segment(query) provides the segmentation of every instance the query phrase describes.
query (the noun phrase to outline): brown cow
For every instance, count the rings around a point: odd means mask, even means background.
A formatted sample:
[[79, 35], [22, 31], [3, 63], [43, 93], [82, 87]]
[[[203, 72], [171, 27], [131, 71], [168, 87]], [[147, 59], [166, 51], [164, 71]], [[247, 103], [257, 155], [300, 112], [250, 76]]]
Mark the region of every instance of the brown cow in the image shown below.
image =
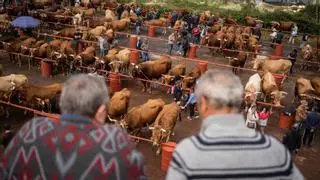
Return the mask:
[[139, 106], [131, 108], [125, 117], [121, 122], [131, 134], [136, 136], [139, 135], [140, 130], [144, 127], [153, 124], [156, 119], [159, 113], [162, 109], [165, 104], [165, 102], [161, 99], [149, 99], [147, 102]]
[[248, 55], [246, 52], [242, 51], [238, 52], [237, 53], [237, 57], [232, 58], [230, 57], [226, 57], [228, 60], [230, 65], [234, 67], [232, 70], [235, 74], [238, 74], [240, 70], [239, 71], [239, 67], [242, 68], [244, 68]]
[[148, 26], [154, 26], [163, 27], [167, 27], [169, 24], [169, 20], [164, 18], [159, 18], [161, 19], [154, 19], [145, 21], [145, 24]]
[[129, 58], [130, 54], [130, 50], [128, 49], [122, 49], [124, 50], [119, 51], [114, 57], [108, 65], [110, 66], [111, 70], [115, 72], [119, 72], [121, 70], [126, 73], [128, 70], [130, 64], [130, 60]]
[[157, 148], [156, 154], [159, 155], [160, 153], [161, 146], [159, 146], [163, 143], [169, 142], [170, 138], [170, 136], [174, 134], [174, 132], [173, 131], [177, 121], [178, 119], [182, 120], [180, 114], [181, 110], [178, 104], [174, 102], [173, 103], [165, 105], [163, 107], [161, 111], [158, 115], [153, 127], [148, 127], [153, 131], [151, 139], [152, 143], [153, 141], [153, 146]]
[[130, 19], [128, 18], [125, 19], [117, 20], [110, 22], [105, 23], [105, 26], [109, 29], [113, 29], [115, 31], [119, 31], [128, 30], [130, 21]]
[[201, 70], [197, 65], [192, 71], [185, 76], [180, 76], [183, 78], [182, 81], [182, 89], [186, 90], [187, 89], [193, 87], [196, 81], [201, 75]]
[[269, 97], [270, 97], [272, 101], [273, 104], [277, 106], [281, 106], [280, 102], [282, 98], [284, 98], [285, 95], [289, 93], [282, 91], [279, 90], [274, 77], [271, 72], [266, 72], [262, 78], [262, 89], [265, 96], [265, 102], [268, 96]]
[[311, 83], [313, 87], [315, 90], [316, 94], [320, 96], [320, 77], [315, 77], [311, 79]]
[[249, 16], [245, 17], [245, 18], [247, 25], [254, 27], [259, 21], [257, 18], [254, 18], [250, 16]]
[[34, 38], [29, 38], [27, 39], [23, 41], [22, 41], [20, 45], [21, 45], [21, 53], [27, 55], [30, 53], [29, 48], [30, 48], [38, 41]]
[[74, 28], [65, 28], [57, 32], [55, 32], [55, 35], [65, 37], [73, 38], [75, 33], [76, 33], [76, 29]]
[[301, 77], [296, 80], [295, 91], [295, 98], [300, 98], [304, 95], [311, 95], [315, 93], [315, 89], [313, 88], [310, 80], [308, 79], [306, 79]]
[[168, 72], [168, 74], [163, 74], [162, 77], [162, 83], [166, 84], [167, 85], [172, 85], [172, 82], [174, 82], [174, 80], [180, 78], [181, 75], [185, 75], [186, 68], [185, 64], [179, 64], [177, 65]]
[[258, 59], [256, 59], [252, 61], [251, 64], [253, 64], [253, 69], [256, 70], [261, 71], [274, 73], [281, 74], [286, 74], [289, 72], [292, 65], [291, 61], [287, 60], [280, 59], [280, 60], [259, 59]]
[[95, 46], [90, 46], [86, 48], [83, 52], [76, 56], [73, 62], [72, 61], [72, 66], [76, 66], [77, 64], [78, 62], [81, 67], [83, 64], [87, 65], [91, 65], [98, 59], [100, 58], [96, 57], [96, 50]]
[[131, 93], [127, 88], [125, 88], [120, 91], [115, 93], [114, 94], [110, 100], [108, 107], [108, 115], [110, 120], [114, 119], [112, 118], [117, 118], [121, 119], [127, 112], [129, 105], [129, 104]]
[[249, 106], [252, 104], [255, 104], [257, 99], [258, 94], [262, 93], [261, 92], [261, 82], [262, 80], [259, 74], [257, 73], [253, 75], [249, 77], [249, 79], [245, 86], [244, 93], [244, 100], [246, 107], [245, 106], [245, 111], [247, 111]]
[[313, 65], [309, 62], [312, 61], [313, 57], [313, 50], [312, 48], [308, 43], [302, 50], [303, 57], [304, 61], [301, 66], [301, 70], [307, 69], [309, 67]]
[[[160, 78], [162, 74], [166, 74], [171, 68], [171, 66], [172, 62], [171, 62], [169, 57], [162, 56], [157, 60], [153, 60], [141, 63], [137, 65], [133, 64], [133, 68], [131, 72], [132, 77], [145, 79], [150, 80], [154, 79], [158, 79]], [[144, 81], [142, 81], [143, 85], [143, 90], [141, 91], [145, 92], [148, 85], [149, 85], [149, 89], [148, 90], [150, 94], [151, 92], [151, 84]]]

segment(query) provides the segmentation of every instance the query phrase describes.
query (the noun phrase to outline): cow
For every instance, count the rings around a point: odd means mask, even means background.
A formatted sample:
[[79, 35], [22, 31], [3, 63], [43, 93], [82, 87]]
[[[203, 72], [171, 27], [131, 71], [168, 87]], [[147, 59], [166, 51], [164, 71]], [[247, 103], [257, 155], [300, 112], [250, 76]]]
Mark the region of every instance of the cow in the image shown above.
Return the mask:
[[153, 127], [148, 127], [153, 131], [152, 134], [151, 141], [153, 142], [153, 146], [157, 148], [156, 154], [158, 155], [160, 154], [161, 144], [164, 143], [169, 142], [170, 138], [170, 136], [174, 134], [174, 132], [173, 131], [177, 121], [179, 118], [181, 121], [181, 116], [180, 114], [181, 110], [178, 104], [174, 102], [173, 103], [165, 105], [164, 105], [162, 109], [158, 115], [154, 123]]
[[28, 78], [23, 74], [9, 74], [11, 75], [3, 76], [1, 78], [2, 80], [6, 80], [8, 82], [13, 82], [15, 85], [15, 89], [20, 89], [27, 88], [28, 86]]
[[185, 64], [179, 64], [177, 65], [173, 68], [166, 74], [163, 74], [162, 77], [162, 83], [168, 85], [172, 85], [174, 81], [178, 80], [181, 76], [185, 75], [186, 68]]
[[185, 76], [181, 76], [182, 78], [182, 89], [185, 90], [189, 88], [192, 88], [195, 84], [196, 80], [201, 76], [201, 69], [197, 66], [195, 67], [194, 67], [192, 71]]
[[156, 19], [148, 20], [144, 22], [147, 26], [152, 26], [163, 27], [167, 27], [169, 24], [169, 20], [164, 18], [159, 18], [161, 19]]
[[54, 98], [57, 95], [61, 93], [63, 86], [63, 84], [59, 83], [54, 83], [56, 84], [44, 85], [46, 86], [35, 85], [31, 85], [27, 88], [24, 90], [19, 92], [18, 94], [18, 98], [19, 104], [25, 105], [34, 108], [38, 108], [39, 106], [42, 110], [46, 105], [48, 105], [50, 99]]
[[56, 58], [56, 63], [55, 65], [59, 68], [57, 69], [61, 69], [62, 72], [65, 76], [67, 73], [69, 68], [68, 68], [73, 60], [76, 54], [76, 53], [72, 47], [71, 41], [63, 41], [63, 43], [61, 45], [59, 52], [60, 53]]
[[218, 24], [214, 24], [212, 27], [208, 28], [207, 32], [208, 30], [208, 33], [212, 33], [215, 34], [222, 29], [222, 25]]
[[11, 53], [20, 53], [21, 47], [21, 40], [17, 39], [15, 40], [10, 42], [4, 43], [4, 47], [7, 52], [9, 53], [9, 57], [11, 62], [15, 63], [15, 62], [16, 58], [15, 60], [16, 55]]
[[281, 106], [280, 102], [282, 98], [284, 98], [285, 95], [289, 93], [282, 91], [280, 91], [276, 83], [274, 76], [269, 72], [265, 72], [262, 78], [262, 90], [264, 94], [264, 99], [266, 102], [267, 97], [270, 97], [272, 101], [272, 103], [276, 106]]
[[303, 57], [304, 61], [301, 66], [301, 70], [307, 69], [309, 67], [313, 65], [311, 64], [310, 66], [310, 61], [312, 61], [313, 57], [313, 52], [312, 48], [308, 43], [302, 50]]
[[233, 66], [232, 71], [236, 74], [238, 74], [240, 70], [239, 68], [244, 68], [248, 55], [249, 54], [243, 51], [239, 51], [238, 53], [237, 51], [237, 56], [232, 58], [233, 57], [226, 57], [228, 60], [230, 65]]
[[233, 49], [234, 47], [235, 38], [235, 34], [233, 33], [228, 33], [226, 34], [225, 35], [225, 39], [223, 44], [223, 48], [229, 49]]
[[21, 45], [21, 52], [22, 54], [29, 55], [30, 51], [29, 50], [30, 47], [31, 49], [32, 45], [33, 45], [38, 41], [34, 38], [29, 38], [21, 42], [20, 47]]
[[291, 31], [291, 30], [294, 26], [295, 23], [290, 21], [289, 22], [285, 22], [281, 21], [280, 23], [280, 27], [279, 28], [283, 31]]
[[257, 25], [255, 24], [262, 23], [264, 22], [260, 20], [259, 20], [256, 18], [250, 17], [252, 16], [248, 16], [246, 17], [245, 18], [246, 24], [253, 27]]
[[236, 25], [237, 24], [236, 20], [232, 18], [233, 17], [229, 15], [227, 19], [226, 20], [226, 24]]
[[255, 36], [250, 36], [247, 42], [247, 46], [249, 51], [254, 52], [256, 54], [258, 54], [259, 48], [263, 45], [259, 45], [259, 42]]
[[314, 88], [317, 95], [320, 95], [320, 77], [313, 77], [315, 78], [311, 78], [311, 83], [313, 87]]
[[[168, 73], [168, 72], [171, 68], [171, 66], [172, 62], [171, 62], [169, 57], [161, 56], [160, 57], [160, 58], [156, 60], [153, 60], [141, 63], [137, 65], [133, 64], [132, 63], [133, 67], [131, 73], [131, 75], [132, 77], [145, 79], [147, 80], [158, 79], [164, 74]], [[147, 87], [148, 85], [149, 87], [148, 92], [151, 93], [151, 87], [150, 83], [146, 82], [147, 81], [142, 81], [143, 85], [143, 90], [141, 91], [145, 92]]]
[[129, 54], [130, 56], [130, 50], [126, 48], [127, 49], [124, 49], [118, 52], [119, 53], [115, 55], [115, 61], [110, 62], [109, 65], [112, 71], [113, 70], [115, 72], [119, 72], [122, 68], [123, 70], [123, 72], [127, 72], [130, 64]]
[[118, 92], [115, 92], [114, 94], [110, 100], [108, 107], [108, 116], [111, 121], [115, 118], [119, 119], [120, 120], [126, 114], [129, 107], [129, 104], [131, 93], [127, 88], [125, 88]]
[[76, 33], [76, 29], [74, 28], [65, 28], [59, 31], [54, 33], [54, 34], [58, 36], [65, 37], [74, 38], [74, 34]]
[[139, 106], [131, 108], [124, 118], [121, 122], [120, 124], [126, 128], [131, 134], [136, 136], [139, 135], [141, 128], [153, 124], [157, 117], [159, 113], [162, 109], [165, 104], [164, 100], [159, 98], [160, 99], [150, 99], [145, 103]]
[[0, 79], [0, 98], [4, 100], [10, 101], [11, 97], [12, 94], [15, 89], [15, 83], [11, 81], [7, 81], [7, 80], [2, 78], [1, 76]]
[[96, 26], [95, 28], [90, 30], [89, 33], [93, 35], [94, 36], [100, 36], [106, 33], [107, 29], [106, 27], [102, 26]]
[[261, 82], [262, 80], [259, 74], [260, 73], [255, 73], [257, 74], [251, 75], [249, 79], [245, 86], [244, 93], [244, 101], [246, 106], [245, 110], [246, 112], [248, 108], [251, 104], [255, 104], [255, 103], [257, 99], [257, 96], [260, 92], [261, 94]]
[[71, 62], [71, 66], [69, 67], [74, 68], [79, 63], [80, 66], [85, 65], [92, 65], [95, 61], [99, 59], [100, 58], [96, 57], [96, 48], [94, 46], [90, 46], [86, 48], [85, 51], [84, 51], [75, 57], [75, 59]]
[[279, 59], [281, 60], [276, 60], [260, 59], [256, 59], [252, 61], [251, 64], [253, 64], [253, 69], [256, 70], [266, 72], [268, 72], [280, 74], [286, 74], [289, 72], [292, 65], [291, 61], [287, 60]]
[[110, 22], [115, 20], [115, 16], [114, 12], [108, 9], [105, 11], [105, 17], [106, 21]]
[[311, 95], [315, 93], [315, 89], [312, 86], [311, 81], [308, 79], [306, 79], [302, 77], [301, 77], [296, 80], [295, 91], [295, 98], [300, 98], [304, 96], [305, 95]]
[[113, 29], [115, 31], [119, 31], [128, 30], [130, 21], [130, 19], [128, 18], [125, 19], [117, 20], [110, 22], [106, 22], [105, 25], [107, 28], [108, 29]]

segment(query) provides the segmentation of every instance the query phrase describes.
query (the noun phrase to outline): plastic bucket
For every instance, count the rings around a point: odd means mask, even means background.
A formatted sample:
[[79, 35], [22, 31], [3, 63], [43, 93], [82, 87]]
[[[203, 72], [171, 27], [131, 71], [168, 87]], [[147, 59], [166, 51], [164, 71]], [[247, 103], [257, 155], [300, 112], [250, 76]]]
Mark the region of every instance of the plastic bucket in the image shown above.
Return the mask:
[[283, 51], [283, 45], [281, 44], [276, 44], [274, 54], [274, 56], [282, 57]]
[[149, 26], [148, 29], [148, 36], [153, 37], [157, 36], [156, 35], [156, 30], [154, 26]]
[[172, 155], [175, 149], [175, 147], [163, 146], [162, 148], [161, 163], [161, 169], [163, 172], [167, 172], [168, 169], [172, 158]]
[[131, 35], [130, 38], [130, 48], [135, 49], [136, 49], [137, 40], [137, 36], [135, 35]]
[[207, 70], [207, 68], [208, 62], [199, 62], [198, 65], [199, 69], [200, 67], [201, 73], [201, 74], [205, 73]]
[[279, 128], [284, 129], [290, 129], [292, 126], [294, 122], [294, 120], [293, 116], [288, 116], [283, 113], [282, 112], [279, 118], [278, 124]]
[[193, 44], [190, 44], [190, 50], [189, 48], [188, 58], [194, 59], [195, 57], [196, 59], [196, 52], [197, 46]]
[[119, 73], [110, 72], [109, 75], [109, 87], [111, 92], [116, 92], [121, 90], [121, 84], [120, 77]]
[[129, 57], [130, 63], [138, 64], [139, 63], [139, 59], [140, 55], [139, 57], [139, 51], [131, 50], [133, 51], [130, 51]]
[[41, 68], [41, 73], [42, 77], [48, 78], [52, 76], [52, 63], [43, 61], [41, 61], [41, 65], [40, 70]]

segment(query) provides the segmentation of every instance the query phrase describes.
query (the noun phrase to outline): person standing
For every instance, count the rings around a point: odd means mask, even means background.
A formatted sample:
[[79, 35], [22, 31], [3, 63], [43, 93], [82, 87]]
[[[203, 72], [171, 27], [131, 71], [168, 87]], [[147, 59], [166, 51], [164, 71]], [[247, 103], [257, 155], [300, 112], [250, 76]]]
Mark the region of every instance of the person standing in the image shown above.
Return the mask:
[[135, 26], [136, 30], [136, 34], [139, 35], [141, 34], [141, 31], [142, 21], [139, 17], [138, 20], [136, 22]]
[[105, 55], [106, 48], [105, 47], [106, 40], [101, 36], [97, 36], [98, 42], [99, 40], [99, 44], [100, 52], [99, 50], [100, 54], [100, 57], [104, 57]]
[[301, 146], [301, 136], [302, 138], [300, 131], [302, 126], [302, 122], [297, 121], [292, 127], [283, 137], [282, 142], [288, 149], [292, 156], [295, 156], [296, 152], [297, 153]]
[[189, 42], [186, 37], [183, 41], [182, 47], [183, 49], [183, 57], [186, 57], [188, 51], [190, 46], [189, 43]]
[[107, 105], [109, 102], [108, 89], [104, 79], [95, 75], [78, 74], [71, 77], [64, 83], [59, 104], [62, 114], [59, 122], [51, 120], [46, 117], [37, 117], [25, 123], [14, 138], [15, 142], [10, 144], [7, 148], [0, 163], [0, 179], [33, 179], [93, 179], [98, 177], [105, 179], [146, 179], [145, 175], [142, 155], [136, 151], [135, 147], [127, 133], [119, 127], [112, 125], [104, 124], [107, 116]]
[[182, 109], [185, 109], [187, 106], [189, 110], [189, 116], [187, 117], [189, 120], [193, 120], [195, 117], [195, 112], [196, 98], [194, 92], [194, 91], [191, 87], [190, 92], [190, 94], [187, 102], [183, 107], [182, 105]]
[[196, 26], [192, 29], [193, 43], [198, 44], [200, 41], [200, 32], [201, 34], [200, 30], [200, 26], [198, 25]]
[[298, 51], [295, 49], [289, 54], [288, 59], [291, 61], [292, 65], [290, 69], [290, 73], [292, 74], [293, 72], [293, 68], [296, 61], [298, 55]]
[[169, 169], [165, 180], [209, 179], [239, 179], [243, 180], [252, 179], [289, 179], [300, 180], [304, 179], [302, 175], [295, 165], [287, 149], [273, 137], [259, 133], [252, 129], [248, 129], [245, 125], [243, 116], [240, 112], [241, 105], [243, 100], [243, 87], [238, 76], [229, 71], [217, 70], [209, 70], [201, 76], [195, 89], [199, 113], [202, 120], [201, 128], [199, 133], [183, 140], [178, 144], [173, 154]]
[[[137, 45], [136, 46], [137, 50], [143, 50], [141, 48], [143, 42], [142, 41], [141, 37], [138, 36], [137, 41]], [[142, 53], [143, 52], [139, 51], [139, 55], [141, 59], [142, 57]]]
[[[124, 10], [124, 8], [123, 4], [120, 4], [117, 9], [117, 12], [118, 20], [122, 19], [121, 18], [121, 16]], [[130, 11], [129, 10], [129, 12], [130, 12]]]
[[247, 114], [247, 118], [245, 122], [246, 126], [249, 128], [256, 129], [257, 127], [257, 123], [259, 119], [259, 116], [258, 116], [256, 104], [252, 104], [250, 108], [248, 110]]
[[142, 55], [143, 61], [149, 61], [149, 55], [148, 51], [149, 47], [148, 39], [145, 39], [142, 43], [141, 48], [143, 52], [142, 51]]
[[293, 29], [292, 27], [291, 37], [290, 35], [289, 42], [287, 43], [291, 44], [290, 43], [294, 44], [295, 40], [295, 39], [297, 36], [298, 32], [298, 28], [297, 24], [294, 24]]
[[171, 55], [172, 53], [173, 46], [175, 42], [175, 34], [173, 33], [172, 32], [168, 38], [168, 54]]
[[309, 38], [309, 35], [306, 33], [304, 33], [302, 37], [302, 41], [300, 45], [300, 49], [303, 49], [307, 42]]
[[173, 87], [172, 92], [172, 93], [174, 97], [174, 101], [177, 102], [178, 106], [180, 103], [180, 101], [182, 94], [181, 82], [177, 81], [177, 83], [176, 81]]
[[258, 113], [259, 120], [258, 122], [260, 129], [261, 133], [264, 134], [265, 134], [265, 131], [264, 131], [267, 125], [267, 123], [271, 113], [272, 112], [268, 110], [267, 107], [263, 107], [262, 111]]
[[303, 136], [303, 145], [306, 146], [310, 147], [314, 137], [315, 131], [320, 128], [320, 114], [316, 112], [314, 107], [312, 110], [313, 111], [308, 114], [306, 119], [303, 123], [303, 126], [305, 129]]
[[282, 44], [282, 39], [283, 41], [284, 36], [283, 32], [281, 30], [280, 28], [276, 35], [276, 40], [274, 41], [278, 44]]

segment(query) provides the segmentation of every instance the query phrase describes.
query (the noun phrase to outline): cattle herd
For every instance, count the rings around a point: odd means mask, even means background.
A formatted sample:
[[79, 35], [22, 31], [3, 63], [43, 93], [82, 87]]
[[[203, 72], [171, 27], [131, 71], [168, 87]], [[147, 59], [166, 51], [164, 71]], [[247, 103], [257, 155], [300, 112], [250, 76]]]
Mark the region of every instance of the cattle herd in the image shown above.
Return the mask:
[[[21, 64], [22, 58], [27, 58], [31, 64], [35, 65], [37, 59], [52, 61], [55, 68], [65, 75], [72, 73], [82, 67], [90, 67], [96, 72], [102, 70], [127, 74], [132, 77], [148, 80], [161, 79], [161, 83], [167, 85], [174, 85], [177, 81], [181, 82], [183, 91], [193, 88], [197, 80], [203, 73], [199, 66], [194, 66], [190, 72], [186, 72], [186, 64], [182, 63], [172, 66], [172, 59], [168, 56], [152, 56], [151, 60], [136, 64], [130, 62], [130, 52], [128, 48], [121, 49], [115, 46], [111, 48], [105, 56], [99, 57], [96, 51], [98, 47], [97, 42], [97, 36], [103, 36], [109, 44], [114, 43], [116, 33], [120, 31], [129, 32], [130, 25], [139, 19], [134, 10], [138, 5], [134, 3], [129, 3], [121, 15], [121, 19], [117, 19], [114, 11], [106, 9], [103, 17], [98, 17], [96, 9], [83, 7], [62, 8], [52, 7], [30, 11], [30, 14], [44, 22], [53, 22], [63, 24], [72, 24], [72, 27], [66, 27], [62, 29], [54, 29], [51, 41], [40, 37], [37, 31], [34, 37], [24, 35], [3, 39], [1, 48], [9, 54], [11, 62]], [[208, 32], [205, 37], [201, 39], [200, 45], [206, 45], [212, 47], [211, 52], [215, 53], [222, 50], [226, 56], [235, 73], [239, 73], [239, 67], [243, 68], [251, 53], [254, 58], [250, 63], [253, 69], [260, 72], [251, 76], [245, 86], [244, 100], [246, 107], [255, 102], [260, 98], [279, 107], [282, 99], [286, 94], [277, 83], [274, 74], [288, 75], [292, 65], [291, 61], [284, 59], [274, 60], [267, 56], [256, 55], [261, 47], [257, 38], [252, 32], [252, 27], [264, 23], [256, 18], [246, 17], [247, 27], [238, 26], [235, 20], [228, 16], [224, 24], [215, 23], [222, 17], [218, 12], [213, 16], [209, 10], [200, 15], [200, 23], [208, 26]], [[180, 117], [180, 108], [176, 103], [166, 104], [163, 99], [150, 99], [142, 105], [129, 109], [131, 91], [125, 88], [120, 91], [114, 93], [111, 99], [108, 111], [109, 116], [107, 121], [115, 123], [126, 129], [133, 135], [138, 135], [142, 128], [148, 126], [153, 132], [152, 137], [153, 145], [158, 147], [163, 142], [169, 140], [176, 122]], [[20, 104], [32, 108], [58, 113], [56, 106], [63, 84], [56, 83], [49, 85], [31, 85], [24, 74], [13, 74], [2, 77], [2, 71], [6, 70], [0, 65], [0, 96], [2, 100]], [[306, 79], [301, 77], [296, 80], [295, 97], [298, 103], [303, 99], [311, 100], [320, 98], [320, 77], [315, 77], [311, 79]], [[166, 30], [171, 22], [169, 17], [162, 17], [159, 19], [145, 20], [144, 25], [162, 27]], [[311, 45], [306, 45], [302, 51], [305, 62], [313, 61], [313, 51]], [[292, 22], [272, 23], [282, 30], [290, 30], [293, 25]], [[175, 33], [180, 31], [186, 22], [181, 19], [176, 21], [172, 28]], [[79, 42], [73, 39], [80, 32], [83, 43], [82, 51], [77, 50]], [[143, 91], [151, 92], [150, 82], [143, 81]], [[0, 21], [10, 21], [11, 17], [7, 14], [1, 14]], [[311, 68], [309, 63], [303, 63], [301, 69]], [[227, 53], [226, 49], [236, 50], [232, 53]], [[2, 107], [8, 117], [8, 110]], [[158, 148], [157, 153], [161, 152]]]

